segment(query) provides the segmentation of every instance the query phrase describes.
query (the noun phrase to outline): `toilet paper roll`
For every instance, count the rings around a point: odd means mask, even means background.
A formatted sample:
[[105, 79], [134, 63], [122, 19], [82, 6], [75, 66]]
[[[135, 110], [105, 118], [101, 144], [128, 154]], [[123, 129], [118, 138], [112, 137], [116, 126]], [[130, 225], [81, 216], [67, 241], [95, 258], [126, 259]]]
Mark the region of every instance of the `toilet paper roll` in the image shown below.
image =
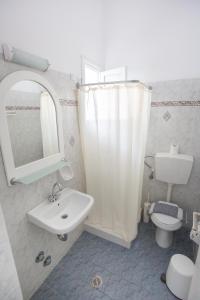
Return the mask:
[[179, 148], [179, 144], [171, 144], [170, 150], [170, 154], [174, 155], [178, 154]]

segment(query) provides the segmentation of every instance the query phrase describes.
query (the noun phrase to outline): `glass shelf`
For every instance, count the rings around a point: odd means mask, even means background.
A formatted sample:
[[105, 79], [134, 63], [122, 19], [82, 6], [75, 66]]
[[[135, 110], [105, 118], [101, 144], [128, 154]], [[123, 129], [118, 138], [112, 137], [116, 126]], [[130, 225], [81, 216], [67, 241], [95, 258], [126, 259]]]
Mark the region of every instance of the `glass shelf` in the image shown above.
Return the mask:
[[69, 164], [67, 161], [62, 160], [62, 161], [59, 162], [49, 167], [42, 169], [38, 172], [32, 173], [31, 175], [19, 178], [13, 178], [11, 181], [12, 186], [14, 184], [22, 183], [20, 184], [29, 184], [34, 182], [56, 171], [61, 169]]

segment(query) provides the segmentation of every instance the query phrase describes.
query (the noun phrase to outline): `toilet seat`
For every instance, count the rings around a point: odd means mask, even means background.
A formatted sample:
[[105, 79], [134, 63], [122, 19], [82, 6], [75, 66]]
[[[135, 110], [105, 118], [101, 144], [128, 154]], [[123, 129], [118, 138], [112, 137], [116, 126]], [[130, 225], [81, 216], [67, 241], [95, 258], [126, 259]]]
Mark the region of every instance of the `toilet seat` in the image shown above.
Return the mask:
[[[169, 231], [174, 231], [179, 229], [180, 227], [181, 229], [182, 224], [181, 220], [164, 214], [158, 213], [152, 213], [151, 218], [154, 224], [158, 227], [164, 230]], [[183, 215], [183, 211], [180, 207], [179, 210], [179, 215]]]
[[178, 209], [177, 218], [175, 217], [170, 216], [166, 214], [153, 212], [155, 203], [152, 203], [149, 213], [150, 213], [152, 222], [157, 226], [155, 235], [156, 241], [159, 246], [163, 248], [167, 248], [170, 247], [173, 241], [173, 232], [181, 228], [182, 226], [183, 214], [183, 210], [177, 206], [178, 205], [172, 203], [168, 203], [168, 205], [176, 205]]

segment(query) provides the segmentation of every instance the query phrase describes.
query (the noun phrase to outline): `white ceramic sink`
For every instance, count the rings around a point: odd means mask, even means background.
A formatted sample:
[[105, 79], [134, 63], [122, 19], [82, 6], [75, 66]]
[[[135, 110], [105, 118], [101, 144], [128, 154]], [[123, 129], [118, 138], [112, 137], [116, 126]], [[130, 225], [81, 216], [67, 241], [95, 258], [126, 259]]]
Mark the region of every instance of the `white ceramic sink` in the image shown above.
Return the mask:
[[67, 188], [60, 192], [60, 195], [58, 200], [52, 203], [47, 200], [44, 201], [39, 205], [30, 211], [28, 213], [28, 217], [29, 221], [42, 228], [52, 233], [57, 234], [64, 234], [68, 233], [74, 229], [87, 217], [90, 210], [94, 203], [94, 199], [90, 196], [86, 194]]

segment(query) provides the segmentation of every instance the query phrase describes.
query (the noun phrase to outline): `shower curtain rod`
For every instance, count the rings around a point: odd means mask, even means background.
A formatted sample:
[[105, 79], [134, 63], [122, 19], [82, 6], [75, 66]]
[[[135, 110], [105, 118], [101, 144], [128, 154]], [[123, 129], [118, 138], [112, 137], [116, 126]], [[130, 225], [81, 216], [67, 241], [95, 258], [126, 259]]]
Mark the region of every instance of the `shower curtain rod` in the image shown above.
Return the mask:
[[147, 85], [138, 80], [128, 80], [124, 81], [120, 81], [104, 82], [84, 84], [77, 83], [77, 88], [90, 86], [101, 85], [116, 84], [131, 83], [139, 83], [141, 84], [150, 90], [152, 90], [152, 87], [151, 86], [147, 86]]

